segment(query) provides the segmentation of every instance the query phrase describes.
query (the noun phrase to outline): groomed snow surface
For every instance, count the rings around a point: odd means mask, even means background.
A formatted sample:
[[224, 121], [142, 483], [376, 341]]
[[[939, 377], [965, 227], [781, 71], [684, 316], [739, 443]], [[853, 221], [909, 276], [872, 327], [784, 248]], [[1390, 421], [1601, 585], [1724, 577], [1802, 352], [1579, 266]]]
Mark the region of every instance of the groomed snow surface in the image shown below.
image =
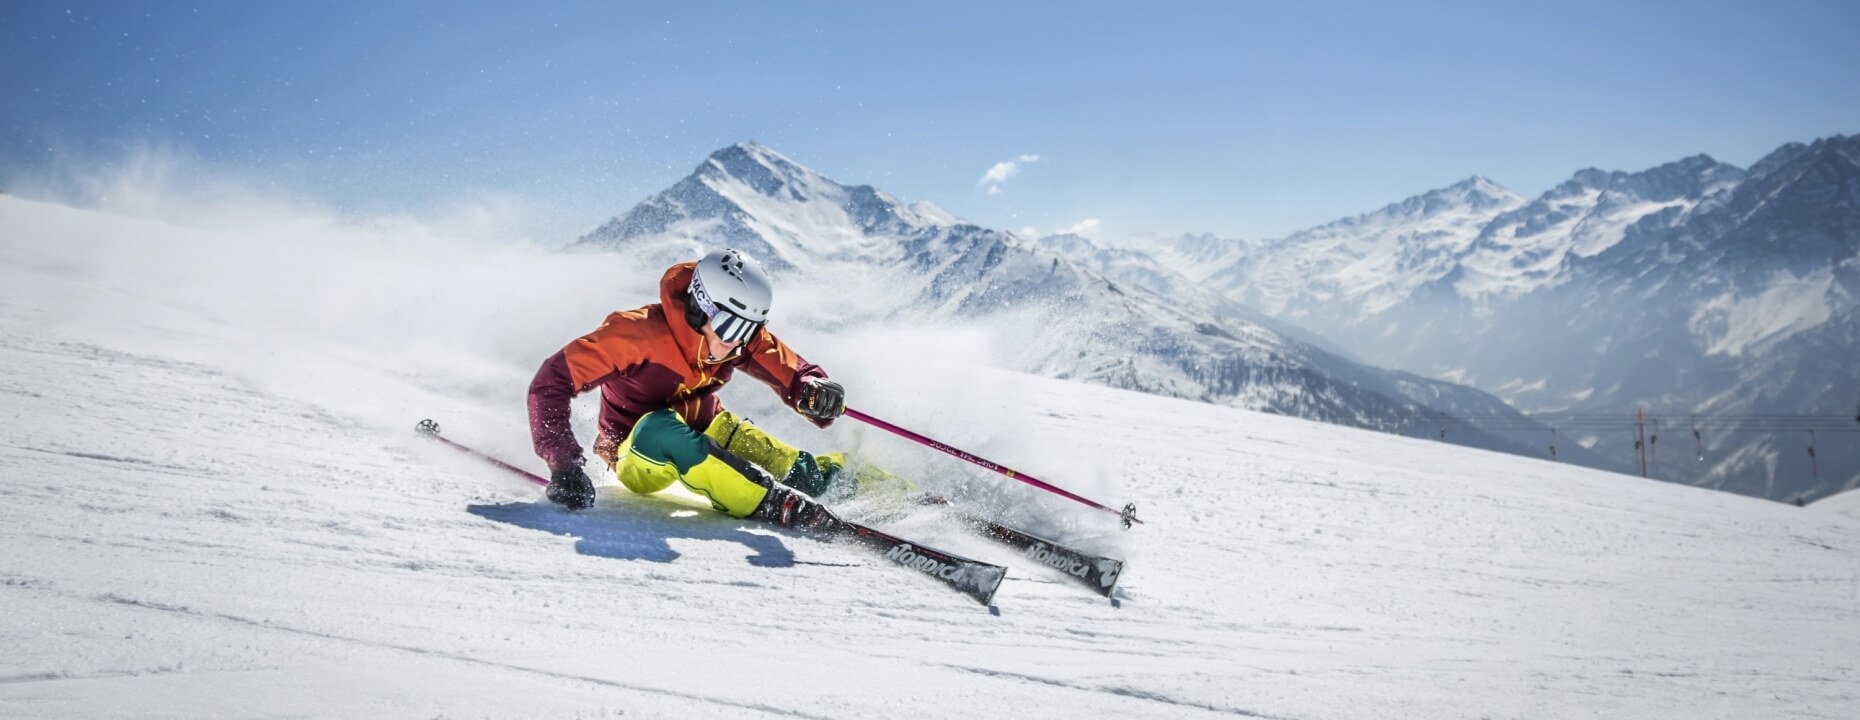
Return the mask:
[[[154, 204], [166, 222], [0, 197], [0, 660], [0, 717], [696, 717], [1855, 718], [1860, 710], [1860, 517], [1290, 419], [962, 366], [962, 353], [845, 341], [841, 334], [793, 327], [795, 344], [849, 381], [853, 405], [1113, 503], [1137, 500], [1147, 524], [1130, 531], [845, 423], [823, 434], [768, 411], [767, 392], [746, 378], [725, 399], [817, 450], [849, 444], [1077, 544], [1129, 558], [1120, 596], [1108, 603], [922, 512], [887, 526], [932, 545], [1013, 566], [992, 611], [853, 546], [825, 543], [721, 517], [677, 497], [644, 499], [608, 485], [596, 510], [570, 515], [544, 502], [535, 487], [414, 437], [413, 422], [432, 415], [454, 436], [540, 471], [527, 449], [522, 393], [537, 362], [612, 309], [637, 305], [659, 269], [458, 238], [413, 222], [336, 223], [286, 211], [239, 214]], [[651, 275], [629, 289], [612, 278]]]

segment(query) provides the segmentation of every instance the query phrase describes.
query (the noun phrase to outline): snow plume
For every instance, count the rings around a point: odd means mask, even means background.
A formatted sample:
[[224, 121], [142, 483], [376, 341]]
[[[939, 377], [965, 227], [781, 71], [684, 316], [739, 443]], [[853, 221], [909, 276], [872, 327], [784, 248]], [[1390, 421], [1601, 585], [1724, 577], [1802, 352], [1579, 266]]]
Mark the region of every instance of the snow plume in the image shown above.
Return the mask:
[[[504, 201], [458, 202], [427, 215], [354, 216], [275, 191], [232, 173], [207, 168], [181, 153], [150, 148], [86, 167], [72, 164], [28, 182], [9, 183], [13, 196], [0, 196], [10, 224], [0, 241], [0, 255], [9, 261], [0, 280], [29, 306], [53, 316], [69, 338], [109, 337], [111, 346], [226, 369], [264, 392], [310, 404], [344, 421], [399, 434], [421, 417], [436, 416], [471, 431], [486, 449], [521, 462], [531, 458], [523, 398], [538, 363], [570, 340], [598, 327], [608, 313], [656, 302], [661, 266], [641, 267], [622, 254], [567, 252], [521, 239], [522, 206]], [[800, 275], [783, 277], [772, 320], [779, 335], [846, 385], [853, 406], [1063, 484], [1075, 479], [1059, 442], [1034, 443], [1021, 431], [1031, 411], [1015, 399], [1016, 375], [984, 369], [1011, 365], [998, 351], [1019, 348], [1005, 329], [983, 330], [892, 313], [857, 316], [885, 291], [857, 283], [850, 271], [825, 274], [850, 279], [829, 288]], [[927, 485], [975, 484], [983, 472], [847, 419], [824, 435], [786, 409], [759, 383], [741, 375], [724, 394], [729, 405], [807, 448], [856, 450], [871, 461], [922, 477]], [[590, 439], [592, 401], [577, 402], [578, 435]]]
[[525, 239], [544, 210], [530, 207], [515, 197], [486, 192], [413, 211], [366, 216], [338, 211], [302, 192], [295, 192], [274, 178], [235, 167], [209, 164], [173, 145], [151, 144], [128, 147], [113, 155], [62, 154], [57, 162], [36, 171], [13, 169], [0, 182], [12, 195], [113, 214], [194, 226], [230, 223], [270, 228], [288, 219], [349, 225], [413, 224], [429, 234], [483, 243], [501, 243]]
[[992, 195], [1001, 194], [1001, 185], [1019, 173], [1021, 165], [1039, 162], [1043, 158], [1036, 154], [1023, 154], [1012, 160], [1002, 161], [994, 164], [988, 169], [978, 183], [987, 187], [988, 194]]
[[[1046, 408], [1025, 393], [1028, 376], [1005, 369], [1023, 364], [1022, 353], [1052, 351], [1052, 347], [1024, 348], [1031, 339], [1039, 339], [1053, 320], [1042, 308], [1029, 307], [1020, 312], [997, 315], [984, 324], [948, 319], [927, 319], [906, 309], [845, 324], [825, 324], [812, 317], [783, 316], [773, 328], [805, 357], [819, 363], [847, 388], [847, 405], [1094, 499], [1120, 497], [1124, 489], [1111, 477], [1120, 471], [1097, 454], [1095, 446], [1029, 432]], [[778, 434], [810, 447], [844, 449], [860, 460], [906, 475], [926, 489], [964, 499], [965, 504], [989, 508], [996, 517], [1064, 536], [1075, 525], [1042, 525], [1047, 522], [1088, 523], [1096, 518], [1072, 503], [849, 418], [836, 422], [827, 438], [786, 408], [758, 382], [733, 382], [723, 394], [725, 404]], [[830, 305], [842, 291], [798, 282], [783, 284], [780, 301], [797, 309]]]
[[[0, 251], [16, 260], [6, 266], [56, 269], [14, 277], [27, 304], [57, 317], [73, 338], [97, 333], [149, 353], [232, 368], [258, 387], [366, 424], [397, 428], [447, 408], [498, 405], [509, 411], [491, 421], [510, 426], [502, 435], [526, 441], [522, 400], [528, 377], [541, 360], [568, 340], [599, 325], [605, 313], [656, 299], [656, 274], [620, 268], [618, 258], [564, 254], [515, 238], [523, 214], [516, 204], [502, 200], [456, 203], [425, 215], [350, 216], [205, 166], [171, 150], [150, 147], [91, 165], [67, 164], [38, 176], [9, 181], [8, 216], [23, 219], [5, 232]], [[141, 306], [135, 314], [122, 312], [124, 304]]]

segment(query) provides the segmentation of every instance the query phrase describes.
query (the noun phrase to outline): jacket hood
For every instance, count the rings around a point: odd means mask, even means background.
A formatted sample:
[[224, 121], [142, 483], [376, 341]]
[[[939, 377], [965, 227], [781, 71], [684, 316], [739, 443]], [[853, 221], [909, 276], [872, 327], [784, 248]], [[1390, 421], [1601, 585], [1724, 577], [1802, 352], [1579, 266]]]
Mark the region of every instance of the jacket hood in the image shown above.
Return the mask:
[[694, 366], [702, 359], [703, 336], [688, 324], [685, 319], [689, 288], [696, 266], [696, 262], [686, 262], [673, 265], [667, 269], [662, 277], [660, 287], [660, 300], [665, 322], [684, 356], [690, 359]]

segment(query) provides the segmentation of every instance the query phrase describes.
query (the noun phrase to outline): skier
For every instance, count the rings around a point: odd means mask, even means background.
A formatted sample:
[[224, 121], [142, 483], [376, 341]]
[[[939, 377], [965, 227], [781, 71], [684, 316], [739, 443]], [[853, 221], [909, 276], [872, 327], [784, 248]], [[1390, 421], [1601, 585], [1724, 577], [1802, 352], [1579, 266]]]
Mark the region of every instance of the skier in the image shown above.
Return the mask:
[[737, 250], [725, 250], [667, 268], [660, 282], [660, 303], [610, 315], [599, 329], [572, 342], [541, 365], [528, 391], [528, 409], [535, 451], [552, 469], [546, 497], [572, 511], [591, 507], [595, 498], [594, 484], [585, 471], [583, 451], [570, 426], [570, 399], [598, 386], [603, 396], [594, 451], [628, 490], [648, 495], [680, 482], [729, 515], [806, 528], [830, 527], [838, 521], [809, 496], [866, 479], [842, 479], [845, 461], [839, 453], [817, 456], [790, 446], [722, 407], [716, 394], [739, 368], [770, 386], [787, 405], [819, 427], [826, 428], [845, 411], [844, 390], [818, 366], [803, 359], [765, 327], [774, 287], [759, 262]]

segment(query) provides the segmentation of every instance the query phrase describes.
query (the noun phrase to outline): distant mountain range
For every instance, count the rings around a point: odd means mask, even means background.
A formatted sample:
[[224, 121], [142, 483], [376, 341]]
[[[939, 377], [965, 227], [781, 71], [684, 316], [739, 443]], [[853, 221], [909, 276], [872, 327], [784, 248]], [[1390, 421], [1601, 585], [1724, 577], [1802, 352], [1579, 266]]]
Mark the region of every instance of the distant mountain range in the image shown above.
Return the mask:
[[[1635, 173], [1585, 170], [1533, 200], [1477, 177], [1356, 216], [1274, 240], [1246, 241], [1200, 236], [1134, 238], [1109, 252], [1062, 246], [1073, 259], [1128, 283], [1147, 283], [1159, 267], [1210, 291], [1327, 337], [1366, 362], [1467, 384], [1495, 393], [1520, 409], [1563, 417], [1562, 435], [1591, 447], [1612, 470], [1638, 470], [1633, 436], [1621, 423], [1641, 406], [1663, 419], [1668, 451], [1651, 470], [1657, 477], [1775, 499], [1812, 498], [1860, 484], [1860, 425], [1853, 422], [1860, 400], [1860, 324], [1854, 313], [1860, 290], [1860, 137], [1840, 136], [1783, 146], [1746, 171], [1701, 155]], [[1821, 427], [1811, 458], [1809, 427]]]
[[[1001, 364], [1027, 372], [1393, 432], [1423, 435], [1477, 447], [1527, 453], [1535, 449], [1480, 430], [1458, 416], [1503, 417], [1509, 424], [1532, 422], [1490, 394], [1449, 382], [1371, 367], [1345, 357], [1315, 336], [1261, 314], [1142, 254], [1105, 251], [1076, 236], [1030, 239], [964, 222], [928, 203], [907, 204], [871, 186], [843, 186], [752, 141], [718, 150], [687, 177], [580, 239], [581, 249], [622, 252], [631, 260], [651, 267], [695, 257], [708, 248], [734, 246], [764, 260], [784, 288], [831, 287], [835, 292], [812, 298], [783, 319], [828, 329], [886, 320], [957, 321], [995, 329], [1008, 351]], [[1224, 248], [1203, 260], [1226, 260]]]
[[1860, 325], [1860, 138], [1839, 136], [1780, 148], [1747, 171], [1700, 155], [1639, 172], [1584, 170], [1537, 198], [1525, 198], [1481, 176], [1276, 240], [1235, 240], [1210, 235], [1138, 236], [1111, 245], [1072, 235], [1028, 238], [967, 223], [928, 203], [907, 204], [871, 186], [843, 186], [754, 142], [721, 149], [684, 179], [579, 240], [584, 248], [616, 250], [653, 264], [689, 258], [712, 246], [742, 247], [801, 284], [833, 283], [839, 292], [813, 300], [798, 319], [826, 328], [894, 318], [975, 322], [1003, 333], [1004, 366], [1035, 373], [1539, 456], [1555, 443], [1557, 459], [1625, 472], [1639, 472], [1631, 414], [1647, 409], [1655, 477], [1781, 500], [1817, 497], [1860, 484], [1860, 434], [1828, 432], [1860, 404]]

